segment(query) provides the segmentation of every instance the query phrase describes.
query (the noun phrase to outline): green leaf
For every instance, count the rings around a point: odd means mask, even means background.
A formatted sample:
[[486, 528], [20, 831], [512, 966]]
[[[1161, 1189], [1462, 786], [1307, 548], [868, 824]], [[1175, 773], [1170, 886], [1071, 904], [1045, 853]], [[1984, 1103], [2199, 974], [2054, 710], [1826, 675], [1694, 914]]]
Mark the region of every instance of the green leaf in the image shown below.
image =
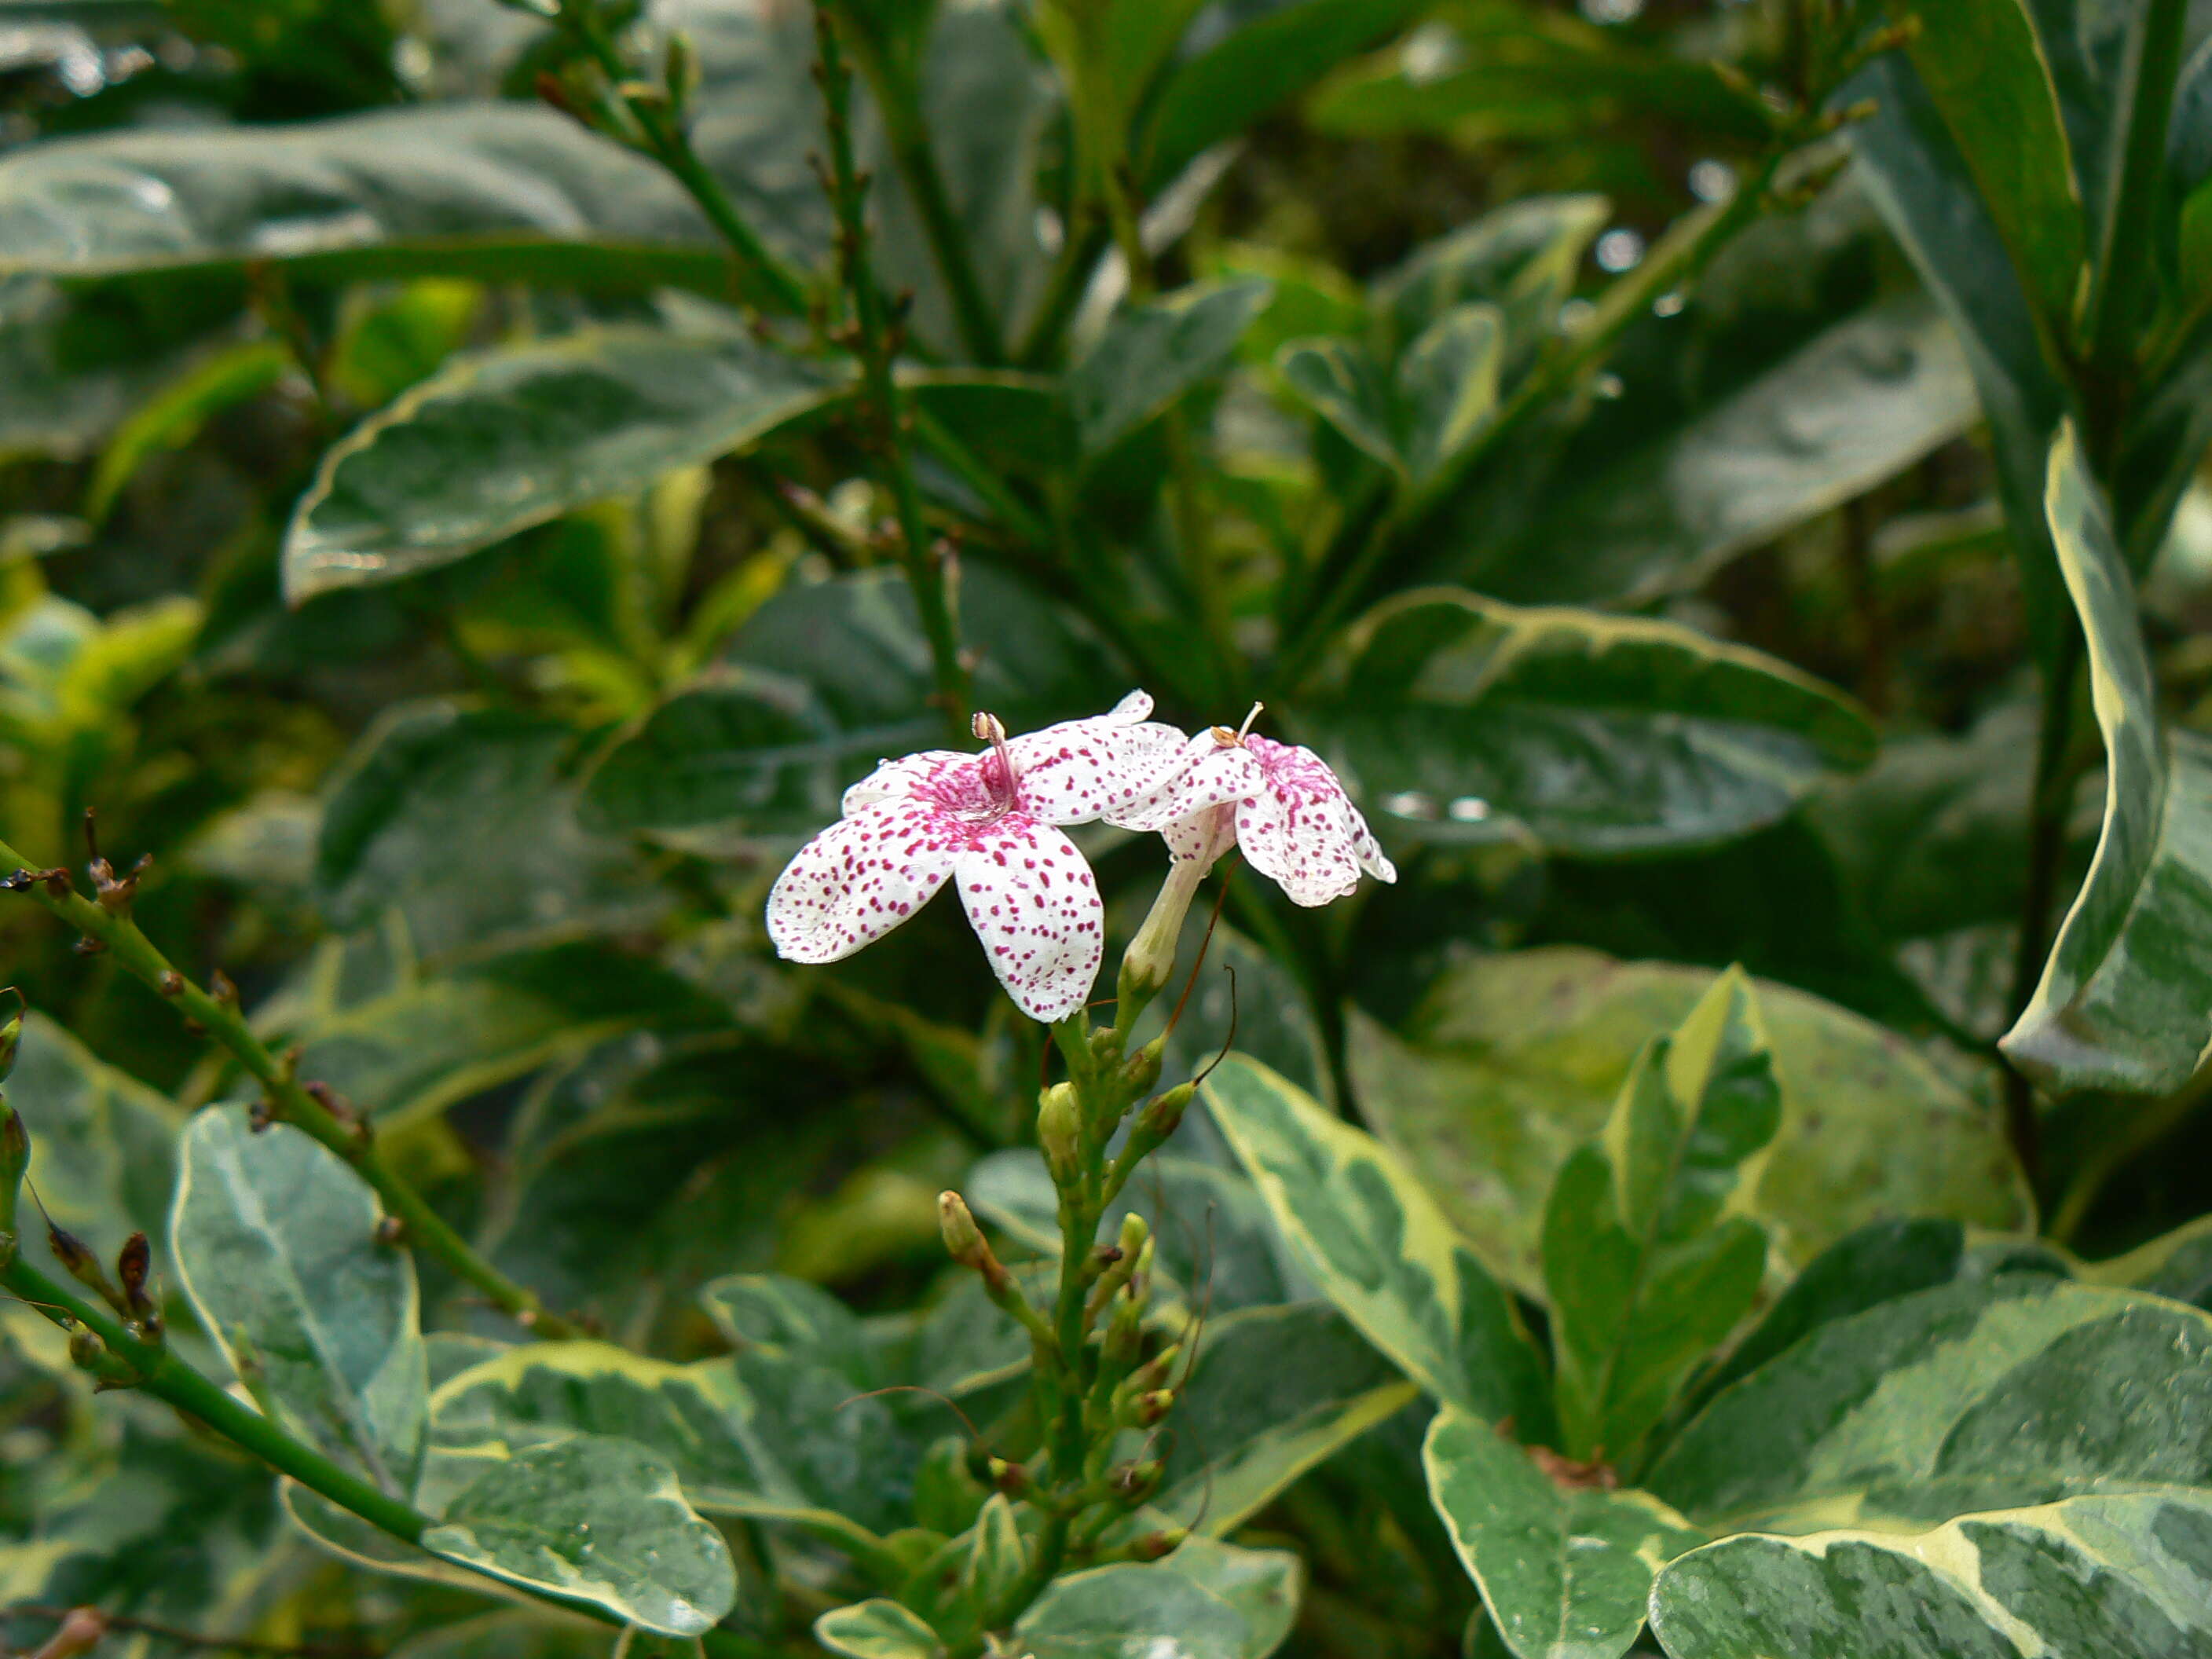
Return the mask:
[[2086, 636], [2092, 697], [2107, 753], [2104, 828], [2087, 877], [2060, 928], [2033, 999], [2000, 1043], [2007, 1055], [2054, 1094], [2098, 1088], [2146, 1094], [2166, 1093], [2188, 1080], [2212, 1031], [2212, 742], [2188, 732], [2161, 732], [2150, 664], [2109, 515], [2070, 426], [2063, 428], [2051, 454], [2047, 502], [2053, 542]]
[[738, 1274], [718, 1279], [701, 1289], [699, 1301], [722, 1335], [736, 1348], [766, 1348], [822, 1364], [842, 1374], [859, 1389], [872, 1389], [882, 1382], [874, 1348], [861, 1320], [837, 1297], [817, 1285], [781, 1274]]
[[579, 507], [640, 492], [666, 474], [742, 448], [845, 396], [844, 380], [738, 333], [690, 335], [635, 326], [589, 330], [553, 340], [488, 350], [456, 360], [358, 428], [327, 453], [294, 514], [283, 553], [285, 594], [295, 605], [320, 592], [413, 575]]
[[49, 1016], [35, 1012], [26, 1018], [14, 1066], [5, 1087], [8, 1102], [21, 1113], [32, 1139], [33, 1161], [29, 1174], [47, 1215], [59, 1226], [103, 1249], [112, 1249], [133, 1231], [160, 1237], [169, 1211], [177, 1160], [177, 1111], [169, 1101], [125, 1072], [104, 1063]]
[[737, 1596], [734, 1567], [722, 1536], [684, 1502], [673, 1471], [659, 1455], [630, 1442], [604, 1437], [581, 1437], [525, 1449], [492, 1467], [451, 1504], [441, 1524], [425, 1532], [421, 1543], [432, 1553], [511, 1583], [590, 1602], [650, 1631], [684, 1637], [701, 1635], [730, 1611]]
[[389, 907], [404, 915], [412, 944], [425, 957], [484, 954], [558, 939], [649, 925], [666, 902], [629, 845], [586, 832], [575, 820], [575, 791], [563, 775], [576, 739], [566, 724], [506, 710], [467, 710], [447, 702], [400, 704], [372, 726], [328, 790], [316, 854], [315, 889], [325, 917], [341, 930], [373, 925]]
[[1923, 1534], [1835, 1531], [1790, 1539], [1745, 1535], [1723, 1540], [1679, 1559], [1661, 1574], [1652, 1600], [1652, 1626], [1670, 1652], [1686, 1659], [1760, 1659], [1773, 1654], [1850, 1653], [1856, 1659], [1915, 1659], [1938, 1654], [1966, 1659], [2012, 1659], [2019, 1654], [2095, 1655], [2100, 1659], [2156, 1659], [2203, 1650], [2212, 1641], [2212, 1499], [2201, 1494], [2086, 1497], [2045, 1507], [1967, 1516]]
[[1187, 58], [1168, 73], [1133, 149], [1141, 181], [1148, 192], [1159, 189], [1209, 147], [1227, 139], [1316, 82], [1341, 61], [1391, 35], [1422, 13], [1415, 0], [1284, 0]]
[[1967, 360], [1934, 303], [1917, 295], [1884, 302], [1838, 323], [1716, 404], [1620, 459], [1598, 477], [1577, 477], [1516, 544], [1520, 550], [1486, 586], [1504, 597], [1567, 603], [1640, 605], [1669, 593], [1698, 589], [1729, 561], [1880, 484], [1973, 425], [1980, 411]]
[[1351, 443], [1397, 473], [1406, 489], [1418, 495], [1433, 485], [1480, 434], [1496, 407], [1503, 349], [1502, 319], [1495, 307], [1476, 302], [1453, 307], [1435, 319], [1407, 348], [1389, 375], [1366, 348], [1354, 342], [1328, 339], [1291, 342], [1277, 359], [1284, 380]]
[[1171, 1651], [1180, 1659], [1254, 1659], [1251, 1621], [1227, 1601], [1174, 1570], [1170, 1561], [1147, 1565], [1109, 1565], [1055, 1578], [1017, 1622], [1012, 1633], [1031, 1659], [1139, 1659]]
[[832, 1609], [816, 1619], [812, 1632], [822, 1646], [848, 1659], [939, 1659], [945, 1650], [929, 1626], [899, 1603], [882, 1597]]
[[273, 388], [295, 372], [292, 350], [280, 341], [264, 339], [240, 343], [202, 360], [137, 408], [119, 424], [95, 467], [85, 496], [84, 516], [96, 525], [107, 519], [120, 492], [144, 462], [161, 450], [182, 448], [195, 438], [210, 416]]
[[1913, 64], [1954, 137], [2030, 294], [2055, 337], [2069, 331], [2087, 252], [2084, 219], [2071, 153], [2043, 46], [2024, 0], [1954, 0], [1925, 20], [1911, 49]]
[[970, 1546], [959, 1567], [959, 1594], [965, 1607], [978, 1610], [994, 1608], [1019, 1582], [1027, 1567], [1027, 1556], [1012, 1501], [1003, 1492], [993, 1494], [984, 1504], [975, 1523]]
[[2212, 1311], [2212, 1217], [2203, 1217], [2118, 1257], [2097, 1262], [2084, 1268], [2081, 1275], [2089, 1282], [2135, 1289], [2180, 1301]]
[[389, 984], [372, 990], [346, 979], [347, 953], [333, 940], [314, 957], [284, 994], [254, 1011], [256, 1030], [301, 1045], [301, 1074], [326, 1083], [388, 1130], [419, 1120], [556, 1060], [576, 1058], [613, 1036], [641, 1028], [692, 1029], [719, 1023], [723, 1011], [675, 972], [585, 940], [505, 956], [437, 976], [417, 975], [410, 961]]
[[855, 1527], [887, 1531], [904, 1521], [919, 1452], [902, 1435], [884, 1401], [864, 1397], [842, 1373], [788, 1354], [757, 1350], [684, 1366], [637, 1356], [604, 1342], [536, 1344], [474, 1367], [444, 1384], [432, 1402], [434, 1443], [445, 1455], [485, 1458], [584, 1435], [620, 1437], [669, 1459], [690, 1503], [708, 1513], [791, 1521], [834, 1538], [855, 1536]]
[[1874, 756], [1875, 735], [1847, 699], [1781, 662], [1671, 623], [1564, 609], [1517, 609], [1454, 589], [1407, 592], [1378, 607], [1348, 631], [1313, 720], [1334, 762], [1409, 833], [1437, 840], [1492, 840], [1519, 832], [1560, 853], [1596, 857], [1713, 844], [1777, 820], [1827, 772], [1857, 770]]
[[1921, 77], [1901, 54], [1878, 58], [1838, 94], [1839, 100], [1873, 100], [1875, 114], [1848, 129], [1870, 194], [1956, 332], [1967, 357], [1990, 428], [2002, 499], [2018, 554], [2029, 631], [2041, 659], [2048, 665], [2069, 623], [2041, 503], [2050, 434], [2068, 405], [2065, 387], [2046, 361], [2036, 314], [1991, 213]]
[[1212, 1118], [1260, 1189], [1301, 1267], [1364, 1336], [1434, 1397], [1492, 1422], [1510, 1417], [1533, 1436], [1550, 1421], [1540, 1362], [1504, 1292], [1451, 1230], [1433, 1200], [1379, 1142], [1328, 1112], [1279, 1076], [1243, 1056], [1232, 1055], [1214, 1072], [1201, 1091]]
[[1297, 1614], [1303, 1574], [1301, 1559], [1287, 1550], [1245, 1548], [1223, 1543], [1209, 1537], [1193, 1537], [1158, 1565], [1224, 1600], [1246, 1620], [1247, 1636], [1241, 1659], [1266, 1659], [1288, 1638]]
[[1416, 1399], [1418, 1392], [1327, 1304], [1310, 1302], [1285, 1306], [1245, 1309], [1211, 1321], [1202, 1328], [1194, 1368], [1177, 1391], [1174, 1438], [1161, 1491], [1152, 1506], [1181, 1523], [1218, 1538], [1235, 1531], [1299, 1476]]
[[1097, 341], [1068, 371], [1064, 392], [1076, 423], [1079, 451], [1085, 462], [1096, 461], [1160, 415], [1189, 391], [1230, 368], [1240, 337], [1266, 307], [1270, 289], [1264, 281], [1246, 280], [1215, 285], [1195, 284], [1159, 299], [1120, 310], [1111, 319]]
[[728, 263], [685, 193], [650, 160], [590, 134], [553, 110], [510, 103], [458, 102], [354, 116], [303, 125], [124, 131], [19, 148], [0, 162], [0, 272], [88, 277], [283, 264], [313, 277], [441, 274], [636, 287], [672, 283], [712, 290], [727, 278]]
[[1475, 301], [1493, 304], [1506, 319], [1505, 372], [1516, 374], [1536, 349], [1556, 335], [1559, 307], [1572, 294], [1585, 252], [1610, 216], [1610, 204], [1601, 195], [1531, 196], [1505, 204], [1422, 246], [1372, 283], [1371, 299], [1390, 338], [1401, 343], [1413, 340], [1453, 308]]
[[[1348, 1024], [1350, 1067], [1363, 1115], [1435, 1193], [1450, 1218], [1492, 1268], [1532, 1294], [1540, 1284], [1539, 1241], [1542, 1208], [1559, 1170], [1574, 1148], [1601, 1132], [1638, 1051], [1651, 1034], [1679, 1025], [1711, 982], [1708, 969], [1659, 963], [1625, 963], [1578, 947], [1559, 946], [1479, 957], [1437, 978], [1398, 1036], [1358, 1014]], [[1802, 1264], [1855, 1228], [1883, 1218], [1934, 1213], [1997, 1231], [2027, 1225], [2033, 1207], [1992, 1111], [1904, 1039], [1863, 1018], [1789, 987], [1760, 981], [1757, 990], [1784, 1088], [1784, 1125], [1748, 1181], [1744, 1201], [1786, 1260]], [[1895, 1155], [1907, 1139], [1914, 1156]]]
[[2148, 1486], [2212, 1486], [2212, 1316], [2168, 1300], [2079, 1285], [2040, 1273], [2003, 1273], [1922, 1291], [1826, 1323], [1714, 1397], [1681, 1431], [1647, 1473], [1651, 1491], [1711, 1530], [1813, 1531], [1838, 1526], [1936, 1522], [1972, 1511], [2051, 1502], [2071, 1495]]
[[1741, 1167], [1774, 1138], [1783, 1110], [1774, 1059], [1748, 979], [1734, 968], [1720, 977], [1674, 1035], [1650, 1042], [1638, 1057], [1602, 1137], [1577, 1149], [1561, 1168], [1545, 1212], [1542, 1247], [1558, 1366], [1556, 1389], [1565, 1449], [1577, 1456], [1630, 1463], [1688, 1372], [1750, 1310], [1765, 1269], [1766, 1238], [1758, 1223], [1732, 1212]]
[[335, 1154], [282, 1122], [255, 1133], [241, 1105], [201, 1111], [185, 1130], [170, 1240], [180, 1277], [198, 1316], [250, 1389], [264, 1389], [295, 1432], [374, 1478], [389, 1493], [410, 1494], [422, 1462], [427, 1413], [427, 1371], [412, 1256], [378, 1238], [381, 1212], [372, 1190]]
[[1432, 1419], [1423, 1449], [1431, 1494], [1507, 1646], [1518, 1659], [1614, 1659], [1631, 1646], [1642, 1628], [1654, 1572], [1665, 1562], [1703, 1540], [1703, 1535], [1648, 1493], [1557, 1483], [1504, 1433], [1447, 1407]]
[[[786, 590], [753, 615], [718, 662], [608, 753], [586, 790], [587, 820], [611, 829], [670, 832], [721, 828], [751, 835], [811, 833], [836, 817], [842, 790], [883, 757], [939, 745], [945, 738], [943, 718], [931, 704], [930, 657], [903, 575], [887, 568]], [[974, 673], [974, 698], [1017, 731], [1110, 708], [1127, 683], [1082, 622], [988, 567], [963, 568], [957, 593], [963, 639], [989, 642]]]
[[0, 455], [77, 459], [98, 447], [145, 400], [188, 372], [203, 344], [202, 333], [223, 325], [234, 307], [185, 304], [172, 316], [161, 306], [133, 304], [139, 295], [72, 292], [47, 281], [20, 277], [0, 288]]

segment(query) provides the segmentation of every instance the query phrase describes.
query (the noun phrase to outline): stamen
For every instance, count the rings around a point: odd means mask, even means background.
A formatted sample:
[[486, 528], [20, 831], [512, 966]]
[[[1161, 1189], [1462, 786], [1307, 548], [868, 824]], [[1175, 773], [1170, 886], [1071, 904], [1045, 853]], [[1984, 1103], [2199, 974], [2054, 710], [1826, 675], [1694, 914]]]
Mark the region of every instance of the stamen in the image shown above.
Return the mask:
[[1255, 701], [1236, 734], [1237, 741], [1241, 744], [1249, 734], [1256, 720], [1264, 709], [1264, 703]]
[[977, 738], [988, 741], [994, 747], [1001, 765], [1009, 797], [1015, 787], [1016, 774], [1005, 727], [996, 716], [979, 710], [971, 719], [971, 732]]

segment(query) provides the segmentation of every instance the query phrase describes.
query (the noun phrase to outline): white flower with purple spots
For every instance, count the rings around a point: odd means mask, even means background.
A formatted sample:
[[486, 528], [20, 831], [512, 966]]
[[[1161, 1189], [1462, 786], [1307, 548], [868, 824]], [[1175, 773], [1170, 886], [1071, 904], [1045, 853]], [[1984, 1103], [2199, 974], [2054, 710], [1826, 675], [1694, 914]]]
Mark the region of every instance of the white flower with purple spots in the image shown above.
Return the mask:
[[1395, 882], [1395, 872], [1332, 769], [1310, 749], [1275, 742], [1249, 730], [1261, 708], [1256, 704], [1239, 731], [1217, 726], [1188, 740], [1180, 761], [1143, 797], [1107, 814], [1108, 822], [1132, 830], [1160, 831], [1177, 860], [1198, 863], [1200, 875], [1233, 842], [1253, 867], [1273, 880], [1299, 905], [1316, 908], [1354, 891], [1362, 870], [1384, 882]]
[[837, 961], [898, 926], [951, 879], [1000, 983], [1027, 1015], [1047, 1023], [1066, 1018], [1086, 1003], [1103, 955], [1103, 908], [1087, 862], [1060, 828], [1110, 817], [1150, 791], [1184, 745], [1182, 732], [1149, 720], [1151, 696], [1133, 691], [1109, 714], [1008, 738], [996, 720], [979, 714], [975, 732], [991, 742], [981, 753], [932, 750], [884, 763], [843, 795], [842, 819], [806, 843], [778, 879], [767, 904], [767, 930], [781, 957], [809, 964]]

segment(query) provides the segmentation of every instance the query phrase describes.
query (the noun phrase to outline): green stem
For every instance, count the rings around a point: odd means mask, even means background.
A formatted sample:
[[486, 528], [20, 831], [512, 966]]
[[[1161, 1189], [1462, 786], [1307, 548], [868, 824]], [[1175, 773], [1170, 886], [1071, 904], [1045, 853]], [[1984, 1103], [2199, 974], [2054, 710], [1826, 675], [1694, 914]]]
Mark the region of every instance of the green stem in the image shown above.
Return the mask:
[[817, 5], [816, 21], [830, 153], [829, 185], [838, 226], [838, 256], [853, 313], [854, 349], [860, 360], [884, 483], [892, 498], [901, 535], [902, 560], [932, 658], [935, 695], [955, 742], [969, 738], [969, 684], [945, 565], [930, 536], [907, 444], [905, 411], [893, 369], [897, 350], [892, 320], [873, 270], [865, 219], [865, 184], [859, 175], [852, 145], [851, 77], [844, 62], [836, 21], [826, 6]]
[[[2030, 835], [2008, 1014], [2009, 1024], [2027, 1008], [2041, 978], [2051, 938], [2051, 924], [2078, 763], [2072, 755], [2075, 684], [2086, 650], [2079, 629], [2069, 626], [2063, 635], [2056, 658], [2043, 681], [2037, 759], [2029, 804]], [[2033, 1085], [2023, 1073], [2009, 1068], [2006, 1079], [2007, 1128], [2013, 1148], [2032, 1185], [2040, 1176], [2040, 1133]]]
[[870, 42], [866, 30], [855, 23], [851, 27], [854, 54], [874, 95], [893, 161], [927, 240], [933, 262], [947, 289], [963, 345], [975, 362], [989, 368], [1002, 364], [1006, 357], [995, 314], [985, 295], [974, 265], [965, 231], [954, 214], [912, 76], [899, 73]]
[[636, 78], [599, 17], [596, 0], [561, 0], [560, 17], [597, 63], [661, 166], [682, 185], [736, 255], [742, 268], [756, 278], [779, 310], [802, 315], [806, 308], [805, 283], [774, 253], [735, 206], [720, 183], [699, 159], [687, 133], [661, 96], [653, 91], [631, 91]]
[[1015, 535], [1032, 546], [1045, 547], [1052, 542], [1052, 530], [972, 450], [910, 397], [908, 407], [909, 422], [917, 440], [977, 495]]
[[[217, 999], [176, 969], [124, 909], [115, 912], [76, 893], [64, 873], [56, 878], [57, 893], [44, 878], [31, 880], [27, 890], [64, 921], [102, 947], [120, 966], [176, 1005], [184, 1016], [198, 1024], [263, 1086], [276, 1117], [301, 1129], [354, 1167], [402, 1224], [402, 1240], [432, 1257], [540, 1338], [556, 1340], [584, 1334], [578, 1327], [547, 1310], [536, 1293], [509, 1279], [475, 1251], [387, 1162], [368, 1133], [367, 1123], [343, 1122], [252, 1030], [234, 999]], [[30, 867], [14, 848], [0, 842], [0, 866]]]
[[[277, 1422], [250, 1408], [169, 1350], [164, 1343], [140, 1339], [106, 1310], [22, 1261], [16, 1240], [0, 1234], [0, 1285], [59, 1325], [70, 1321], [96, 1334], [109, 1353], [123, 1360], [137, 1376], [137, 1387], [193, 1418], [271, 1468], [400, 1540], [418, 1547], [434, 1519], [345, 1468], [288, 1433]], [[627, 1623], [620, 1616], [593, 1604], [522, 1587], [537, 1598], [619, 1629]], [[711, 1630], [702, 1638], [707, 1651], [720, 1659], [740, 1659], [761, 1650], [734, 1633]]]

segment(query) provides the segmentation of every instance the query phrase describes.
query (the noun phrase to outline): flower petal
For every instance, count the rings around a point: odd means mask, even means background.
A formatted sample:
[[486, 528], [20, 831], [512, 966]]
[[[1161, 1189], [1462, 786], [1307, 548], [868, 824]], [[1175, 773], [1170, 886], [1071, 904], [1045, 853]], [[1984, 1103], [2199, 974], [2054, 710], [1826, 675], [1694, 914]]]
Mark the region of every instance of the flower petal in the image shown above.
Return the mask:
[[1309, 908], [1324, 904], [1356, 890], [1362, 865], [1357, 845], [1367, 830], [1332, 769], [1310, 750], [1255, 736], [1247, 741], [1264, 781], [1257, 792], [1239, 804], [1237, 814], [1237, 840], [1249, 864], [1280, 884], [1294, 902]]
[[884, 800], [910, 798], [922, 786], [939, 778], [949, 768], [974, 763], [977, 757], [957, 751], [927, 750], [893, 760], [882, 760], [874, 772], [848, 787], [842, 799], [842, 813], [849, 818], [862, 808]]
[[1355, 808], [1349, 808], [1353, 836], [1353, 853], [1358, 862], [1367, 873], [1383, 882], [1395, 884], [1397, 875], [1395, 866], [1383, 852], [1362, 814]]
[[1010, 739], [1007, 750], [1014, 763], [1020, 810], [1044, 823], [1061, 825], [1091, 822], [1115, 812], [1153, 787], [1173, 764], [1186, 739], [1177, 728], [1146, 720], [1153, 704], [1148, 694], [1135, 690], [1107, 715], [1064, 722]]
[[1198, 863], [1200, 878], [1209, 872], [1219, 858], [1236, 844], [1236, 802], [1207, 807], [1194, 816], [1167, 825], [1161, 832], [1175, 860]]
[[802, 848], [776, 881], [767, 904], [767, 928], [779, 957], [799, 963], [823, 963], [842, 959], [899, 925], [937, 892], [952, 872], [957, 854], [957, 841], [943, 832], [933, 814], [917, 805], [887, 801], [866, 807], [826, 829]]
[[1224, 745], [1207, 732], [1185, 742], [1178, 759], [1171, 763], [1165, 775], [1145, 793], [1107, 815], [1107, 822], [1133, 830], [1161, 830], [1223, 803], [1242, 799], [1263, 786], [1262, 769], [1251, 752], [1242, 745]]
[[1015, 814], [973, 836], [969, 849], [959, 854], [954, 878], [961, 899], [995, 972], [1011, 997], [1030, 1017], [1049, 1024], [1082, 1008], [1089, 997], [1103, 956], [1103, 907], [1087, 863], [1072, 842], [1058, 829]]

